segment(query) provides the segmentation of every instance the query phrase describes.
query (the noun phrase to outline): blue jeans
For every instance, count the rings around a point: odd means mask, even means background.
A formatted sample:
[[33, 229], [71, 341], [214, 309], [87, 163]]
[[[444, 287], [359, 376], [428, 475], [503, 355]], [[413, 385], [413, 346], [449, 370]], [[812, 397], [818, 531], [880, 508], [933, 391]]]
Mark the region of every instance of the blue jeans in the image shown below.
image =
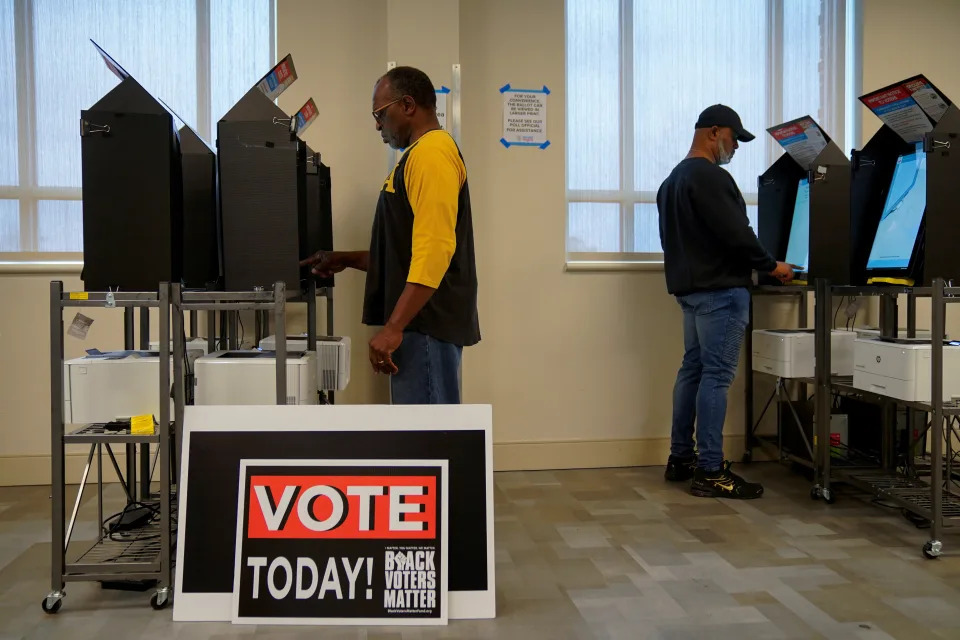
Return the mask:
[[735, 375], [749, 314], [750, 294], [744, 287], [696, 293], [676, 297], [683, 310], [683, 324], [685, 355], [674, 386], [671, 449], [672, 456], [687, 458], [694, 454], [694, 423], [696, 422], [697, 445], [699, 450], [699, 467], [708, 471], [719, 470], [723, 464], [723, 427], [726, 413], [728, 389]]
[[462, 347], [413, 331], [405, 331], [402, 343], [392, 356], [399, 372], [390, 377], [391, 391], [392, 404], [460, 404], [459, 381], [459, 368], [462, 352]]

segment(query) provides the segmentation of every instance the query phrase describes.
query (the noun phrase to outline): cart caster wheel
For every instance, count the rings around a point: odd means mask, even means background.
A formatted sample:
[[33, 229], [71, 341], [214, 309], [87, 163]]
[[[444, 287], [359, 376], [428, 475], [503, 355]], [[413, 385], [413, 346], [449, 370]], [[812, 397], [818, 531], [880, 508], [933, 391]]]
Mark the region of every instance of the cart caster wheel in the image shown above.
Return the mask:
[[150, 605], [155, 610], [161, 610], [167, 607], [170, 602], [169, 593], [169, 589], [165, 588], [158, 591], [151, 596]]
[[819, 487], [812, 487], [810, 491], [810, 499], [816, 501], [821, 497], [821, 491]]
[[827, 504], [834, 504], [837, 500], [830, 489], [821, 489], [821, 496]]
[[41, 601], [41, 607], [44, 612], [48, 614], [55, 614], [61, 609], [63, 595], [60, 591], [56, 593], [50, 594]]
[[942, 554], [942, 542], [938, 540], [932, 540], [925, 543], [923, 547], [923, 555], [928, 559], [936, 559]]
[[745, 464], [750, 464], [752, 461], [752, 452], [748, 452], [743, 453], [742, 459], [742, 463]]

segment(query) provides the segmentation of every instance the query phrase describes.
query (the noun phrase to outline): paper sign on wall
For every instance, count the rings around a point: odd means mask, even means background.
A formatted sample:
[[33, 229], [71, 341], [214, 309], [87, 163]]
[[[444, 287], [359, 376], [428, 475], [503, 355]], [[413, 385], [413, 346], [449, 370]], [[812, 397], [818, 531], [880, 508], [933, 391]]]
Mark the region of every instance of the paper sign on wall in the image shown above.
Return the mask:
[[500, 141], [505, 147], [518, 146], [534, 146], [544, 149], [550, 144], [547, 138], [547, 97], [551, 91], [544, 85], [541, 89], [512, 89], [509, 83], [500, 88], [503, 99], [503, 135]]
[[858, 98], [882, 121], [908, 143], [915, 143], [921, 141], [926, 133], [930, 132], [952, 102], [921, 74], [906, 80], [862, 96]]
[[450, 92], [450, 89], [443, 85], [440, 89], [436, 89], [436, 101], [437, 99], [436, 110], [437, 116], [441, 129], [446, 130], [448, 129], [447, 124], [447, 98]]

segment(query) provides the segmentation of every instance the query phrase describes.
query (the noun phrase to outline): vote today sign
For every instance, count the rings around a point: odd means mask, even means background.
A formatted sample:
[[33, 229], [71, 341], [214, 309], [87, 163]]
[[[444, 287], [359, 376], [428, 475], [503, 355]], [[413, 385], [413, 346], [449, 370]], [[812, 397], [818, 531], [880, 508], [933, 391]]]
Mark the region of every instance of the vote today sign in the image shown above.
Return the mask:
[[349, 460], [319, 461], [275, 460], [245, 460], [241, 462], [237, 526], [233, 622], [256, 624], [447, 624], [447, 461]]

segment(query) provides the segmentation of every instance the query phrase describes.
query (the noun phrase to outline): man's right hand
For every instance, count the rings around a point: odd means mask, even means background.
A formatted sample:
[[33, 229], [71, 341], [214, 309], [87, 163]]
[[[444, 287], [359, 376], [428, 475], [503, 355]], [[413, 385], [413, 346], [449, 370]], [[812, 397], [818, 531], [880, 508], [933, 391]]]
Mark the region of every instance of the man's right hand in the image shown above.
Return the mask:
[[788, 283], [794, 279], [794, 272], [800, 268], [785, 262], [778, 261], [775, 269], [768, 274], [778, 279], [782, 283]]
[[316, 275], [322, 278], [328, 278], [338, 273], [351, 266], [353, 252], [333, 251], [327, 251], [321, 250], [300, 262], [300, 266], [308, 266], [312, 267], [311, 272]]

